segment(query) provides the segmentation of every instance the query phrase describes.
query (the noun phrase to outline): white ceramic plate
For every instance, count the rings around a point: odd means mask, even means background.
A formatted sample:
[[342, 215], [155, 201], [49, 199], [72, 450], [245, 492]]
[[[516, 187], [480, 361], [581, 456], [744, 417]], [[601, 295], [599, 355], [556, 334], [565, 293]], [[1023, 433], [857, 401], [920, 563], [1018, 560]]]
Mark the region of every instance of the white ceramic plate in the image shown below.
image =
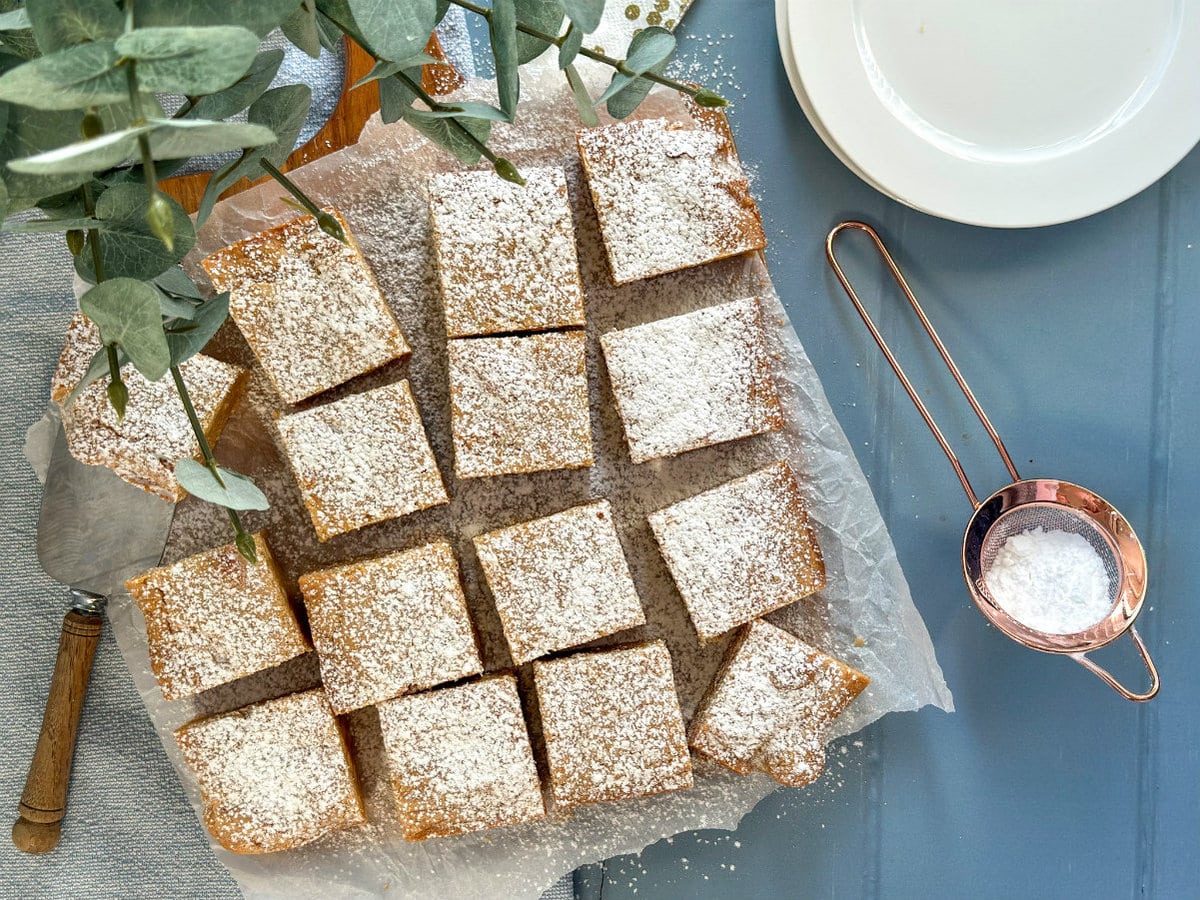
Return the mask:
[[794, 89], [825, 142], [867, 181], [892, 196], [935, 215], [973, 224], [1003, 227], [1039, 226], [1080, 218], [1123, 201], [1168, 172], [1200, 139], [1200, 0], [783, 0]]

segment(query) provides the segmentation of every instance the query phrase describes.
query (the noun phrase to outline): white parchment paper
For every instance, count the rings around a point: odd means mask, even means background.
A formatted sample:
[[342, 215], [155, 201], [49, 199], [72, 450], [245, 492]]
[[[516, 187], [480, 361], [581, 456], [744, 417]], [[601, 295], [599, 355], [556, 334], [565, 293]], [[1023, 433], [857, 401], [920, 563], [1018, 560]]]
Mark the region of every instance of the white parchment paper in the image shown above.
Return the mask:
[[[409, 377], [453, 499], [450, 504], [319, 544], [273, 435], [273, 417], [281, 404], [255, 368], [250, 396], [230, 421], [216, 454], [224, 463], [254, 475], [271, 499], [272, 510], [245, 516], [249, 528], [264, 528], [294, 593], [296, 576], [312, 569], [448, 536], [459, 550], [471, 609], [489, 670], [511, 666], [471, 548], [473, 535], [601, 497], [609, 498], [647, 615], [647, 627], [619, 638], [661, 637], [670, 645], [684, 714], [690, 716], [715, 671], [729, 639], [699, 645], [646, 525], [646, 513], [786, 456], [801, 477], [825, 557], [830, 583], [822, 594], [775, 613], [771, 619], [870, 674], [873, 683], [837, 724], [836, 735], [854, 732], [888, 712], [953, 704], [868, 486], [759, 257], [735, 259], [618, 288], [612, 287], [575, 148], [576, 113], [557, 76], [523, 82], [522, 124], [496, 127], [492, 145], [519, 165], [556, 163], [568, 170], [587, 302], [590, 381], [596, 465], [588, 470], [460, 481], [453, 478], [443, 332], [429, 241], [425, 186], [428, 175], [456, 165], [403, 124], [388, 126], [372, 120], [356, 146], [319, 159], [291, 174], [313, 198], [340, 209], [352, 226], [414, 350], [411, 359], [339, 389], [341, 393]], [[740, 777], [714, 765], [697, 763], [695, 788], [679, 793], [587, 807], [528, 825], [412, 845], [399, 838], [380, 760], [377, 718], [370, 709], [349, 716], [351, 739], [366, 793], [370, 824], [294, 851], [246, 858], [213, 848], [249, 897], [377, 897], [532, 898], [575, 866], [641, 848], [665, 836], [696, 828], [730, 828], [776, 785], [763, 776]], [[596, 340], [607, 331], [750, 295], [762, 297], [787, 418], [787, 430], [637, 466], [630, 464]], [[127, 595], [109, 607], [116, 638], [172, 761], [199, 811], [199, 792], [176, 747], [172, 731], [190, 718], [315, 685], [320, 675], [312, 655], [185, 702], [165, 703], [149, 669], [143, 621]], [[206, 253], [295, 215], [270, 182], [220, 203], [201, 234], [191, 263]], [[230, 540], [227, 519], [214, 507], [186, 499], [178, 508], [165, 554], [168, 562]], [[254, 369], [253, 355], [228, 322], [208, 351]], [[660, 91], [636, 115], [687, 120], [691, 114], [678, 97]]]

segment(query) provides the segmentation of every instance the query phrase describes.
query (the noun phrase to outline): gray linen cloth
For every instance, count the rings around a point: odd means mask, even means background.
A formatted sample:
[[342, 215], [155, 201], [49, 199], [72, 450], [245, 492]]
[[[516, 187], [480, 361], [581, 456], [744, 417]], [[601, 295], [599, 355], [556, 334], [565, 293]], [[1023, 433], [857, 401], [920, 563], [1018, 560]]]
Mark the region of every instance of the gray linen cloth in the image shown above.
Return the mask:
[[[238, 886], [210, 853], [207, 838], [169, 764], [109, 630], [101, 638], [81, 721], [69, 802], [61, 842], [54, 852], [37, 858], [18, 853], [7, 838], [38, 733], [67, 599], [65, 588], [44, 576], [36, 558], [36, 529], [41, 487], [22, 455], [25, 430], [45, 412], [50, 379], [75, 302], [71, 287], [72, 264], [61, 235], [0, 234], [0, 469], [3, 473], [0, 513], [4, 536], [0, 564], [0, 609], [5, 617], [0, 632], [0, 807], [9, 814], [0, 839], [0, 898], [237, 898]], [[313, 134], [335, 106], [340, 92], [340, 63], [326, 55], [318, 62], [292, 50], [282, 66], [278, 83], [305, 82], [314, 87], [314, 103], [301, 140]], [[574, 893], [570, 874], [548, 891], [543, 900], [570, 900]]]

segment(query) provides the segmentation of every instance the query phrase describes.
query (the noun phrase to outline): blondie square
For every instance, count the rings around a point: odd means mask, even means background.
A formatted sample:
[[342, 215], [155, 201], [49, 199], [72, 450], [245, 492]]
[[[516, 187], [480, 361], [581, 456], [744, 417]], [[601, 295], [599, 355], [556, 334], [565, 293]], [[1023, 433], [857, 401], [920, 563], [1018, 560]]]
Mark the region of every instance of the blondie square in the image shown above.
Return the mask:
[[280, 575], [262, 532], [253, 536], [258, 563], [246, 561], [232, 543], [147, 572], [128, 580], [125, 586], [145, 617], [150, 664], [166, 700], [178, 700], [285, 662], [312, 649], [297, 622]]
[[276, 419], [282, 443], [319, 539], [323, 541], [340, 534], [447, 502], [448, 497], [408, 382], [400, 381]]
[[623, 422], [632, 460], [636, 463], [783, 428], [784, 420], [765, 342], [760, 303], [756, 298], [746, 298], [602, 335], [600, 339], [617, 408]]
[[200, 784], [204, 825], [221, 846], [238, 854], [259, 854], [294, 848], [311, 842], [327, 834], [365, 823], [365, 815], [353, 767], [340, 726], [319, 689], [269, 700], [226, 713], [192, 721], [175, 732], [184, 759]]
[[764, 248], [766, 243], [759, 212], [749, 191], [727, 124], [721, 119], [705, 125], [689, 125], [660, 118], [618, 123], [577, 132], [579, 151], [600, 226], [614, 282], [618, 285]]
[[825, 736], [828, 727], [866, 687], [870, 681], [864, 674], [814, 648], [785, 631], [760, 619], [746, 626], [728, 652], [724, 665], [693, 721], [689, 736], [691, 748], [741, 774], [761, 769], [787, 786], [802, 786], [815, 781], [823, 769]]
[[475, 547], [494, 600], [514, 662], [517, 664], [646, 623], [644, 615], [613, 521], [610, 503], [602, 500], [475, 537]]
[[691, 787], [691, 764], [667, 646], [660, 640], [621, 648], [577, 653], [566, 657], [534, 662], [534, 674], [548, 761], [552, 796], [557, 806], [564, 808], [591, 802], [614, 800]]
[[539, 780], [514, 676], [505, 675], [447, 688], [394, 698], [379, 705], [379, 716], [404, 838], [415, 841], [542, 819], [545, 813]]
[[402, 694], [479, 673], [482, 669], [453, 551], [448, 541], [441, 540], [413, 549], [306, 574], [299, 579], [323, 681], [331, 706], [339, 715]]
[[652, 531], [701, 640], [709, 640], [770, 611], [809, 596], [825, 586], [825, 566], [794, 475], [787, 461], [780, 461], [748, 475], [676, 503], [648, 516]]
[[448, 337], [534, 331], [584, 325], [584, 305], [565, 172], [560, 168], [523, 168], [526, 185], [513, 184], [490, 171], [444, 173], [432, 177], [429, 186], [432, 227]]
[[341, 224], [349, 241], [349, 246], [321, 232], [312, 216], [302, 216], [228, 246], [201, 261], [217, 291], [230, 291], [230, 313], [280, 397], [292, 405], [409, 354], [410, 349], [348, 225], [336, 211], [330, 210]]
[[586, 338], [581, 330], [512, 337], [456, 339], [448, 343], [451, 412], [456, 474], [461, 478], [587, 467], [593, 463], [586, 363]]

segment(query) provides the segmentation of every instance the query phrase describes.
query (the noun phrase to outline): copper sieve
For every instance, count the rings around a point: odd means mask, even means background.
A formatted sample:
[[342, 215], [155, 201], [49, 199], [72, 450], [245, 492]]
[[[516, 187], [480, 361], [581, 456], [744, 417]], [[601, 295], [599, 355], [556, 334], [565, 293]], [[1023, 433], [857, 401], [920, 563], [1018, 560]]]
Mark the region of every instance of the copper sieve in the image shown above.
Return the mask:
[[[1145, 599], [1147, 568], [1143, 548], [1127, 520], [1107, 501], [1080, 485], [1052, 479], [1021, 479], [1003, 442], [965, 380], [877, 232], [864, 222], [848, 221], [835, 226], [826, 239], [826, 259], [858, 313], [951, 464], [974, 510], [964, 534], [961, 554], [963, 574], [973, 600], [985, 617], [1008, 637], [1034, 650], [1069, 656], [1130, 701], [1148, 701], [1157, 694], [1161, 683], [1156, 668], [1134, 624]], [[834, 253], [834, 239], [845, 230], [860, 230], [869, 236], [960, 389], [995, 446], [1013, 482], [980, 502], [959, 460], [852, 287]], [[1062, 634], [1039, 631], [1011, 617], [993, 598], [987, 586], [987, 573], [1008, 538], [1038, 527], [1078, 534], [1099, 554], [1108, 580], [1109, 614], [1083, 631]], [[1111, 643], [1128, 631], [1150, 677], [1150, 686], [1144, 693], [1132, 692], [1086, 654]]]

